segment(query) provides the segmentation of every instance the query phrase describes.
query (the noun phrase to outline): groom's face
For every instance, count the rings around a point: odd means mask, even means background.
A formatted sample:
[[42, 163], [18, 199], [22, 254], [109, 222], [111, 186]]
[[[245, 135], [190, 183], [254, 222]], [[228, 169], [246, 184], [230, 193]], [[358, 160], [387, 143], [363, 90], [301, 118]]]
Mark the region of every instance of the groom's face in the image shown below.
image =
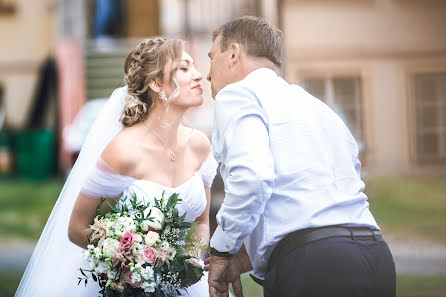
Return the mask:
[[214, 41], [211, 49], [208, 55], [211, 61], [210, 66], [210, 71], [207, 78], [211, 83], [212, 96], [214, 99], [218, 92], [222, 89], [227, 85], [233, 82], [231, 79], [231, 70], [229, 66], [230, 56], [230, 50], [221, 51], [221, 35], [219, 35]]

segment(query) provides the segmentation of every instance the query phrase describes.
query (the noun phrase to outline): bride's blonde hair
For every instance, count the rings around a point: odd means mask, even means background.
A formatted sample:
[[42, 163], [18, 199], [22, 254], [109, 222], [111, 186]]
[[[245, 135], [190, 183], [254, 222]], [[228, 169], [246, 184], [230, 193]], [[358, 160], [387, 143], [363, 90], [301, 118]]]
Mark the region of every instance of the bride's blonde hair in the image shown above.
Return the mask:
[[174, 90], [174, 94], [178, 92], [179, 88], [174, 76], [176, 70], [181, 59], [184, 48], [184, 41], [179, 39], [173, 39], [169, 40], [159, 37], [147, 39], [142, 42], [126, 57], [124, 65], [125, 77], [125, 82], [128, 87], [128, 95], [126, 99], [126, 103], [122, 114], [120, 120], [125, 127], [131, 126], [146, 119], [155, 99], [151, 97], [149, 84], [153, 79], [157, 78], [163, 81], [164, 73], [166, 64], [171, 61], [172, 65], [170, 69], [170, 81]]

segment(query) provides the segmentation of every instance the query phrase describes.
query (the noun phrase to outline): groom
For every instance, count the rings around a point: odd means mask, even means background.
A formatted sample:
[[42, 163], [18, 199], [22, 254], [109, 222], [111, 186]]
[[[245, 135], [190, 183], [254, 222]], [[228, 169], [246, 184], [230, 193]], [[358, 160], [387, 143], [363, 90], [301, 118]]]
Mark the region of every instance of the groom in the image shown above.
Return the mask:
[[209, 54], [211, 65], [208, 77], [215, 100], [215, 116], [212, 142], [214, 156], [221, 164], [221, 174], [224, 180], [226, 196], [217, 217], [218, 226], [211, 240], [211, 257], [206, 260], [206, 267], [209, 271], [210, 296], [228, 296], [228, 284], [232, 283], [236, 296], [242, 296], [240, 274], [254, 269], [254, 279], [263, 284], [265, 296], [395, 296], [395, 269], [391, 253], [370, 211], [360, 174], [357, 144], [345, 124], [330, 108], [298, 86], [289, 84], [279, 76], [282, 60], [282, 32], [272, 25], [257, 17], [241, 17], [225, 24], [214, 32], [212, 49]]

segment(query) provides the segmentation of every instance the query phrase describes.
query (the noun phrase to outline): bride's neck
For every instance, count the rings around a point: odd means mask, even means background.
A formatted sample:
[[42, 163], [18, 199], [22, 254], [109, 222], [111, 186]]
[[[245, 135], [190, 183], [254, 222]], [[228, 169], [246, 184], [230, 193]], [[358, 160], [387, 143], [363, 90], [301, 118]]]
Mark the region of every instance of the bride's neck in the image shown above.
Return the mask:
[[186, 110], [177, 109], [174, 107], [170, 106], [166, 108], [153, 108], [150, 113], [148, 117], [144, 122], [144, 124], [151, 132], [156, 134], [164, 143], [170, 147], [176, 146], [177, 142], [178, 129], [184, 117]]

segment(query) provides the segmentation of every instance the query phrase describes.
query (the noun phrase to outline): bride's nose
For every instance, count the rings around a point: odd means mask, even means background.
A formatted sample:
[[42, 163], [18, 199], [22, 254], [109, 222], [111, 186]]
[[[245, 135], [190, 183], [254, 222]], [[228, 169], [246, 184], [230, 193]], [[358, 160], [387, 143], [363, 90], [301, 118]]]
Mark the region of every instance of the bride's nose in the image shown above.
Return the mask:
[[195, 70], [195, 74], [194, 75], [193, 80], [197, 81], [201, 81], [203, 77], [203, 75], [197, 70]]

